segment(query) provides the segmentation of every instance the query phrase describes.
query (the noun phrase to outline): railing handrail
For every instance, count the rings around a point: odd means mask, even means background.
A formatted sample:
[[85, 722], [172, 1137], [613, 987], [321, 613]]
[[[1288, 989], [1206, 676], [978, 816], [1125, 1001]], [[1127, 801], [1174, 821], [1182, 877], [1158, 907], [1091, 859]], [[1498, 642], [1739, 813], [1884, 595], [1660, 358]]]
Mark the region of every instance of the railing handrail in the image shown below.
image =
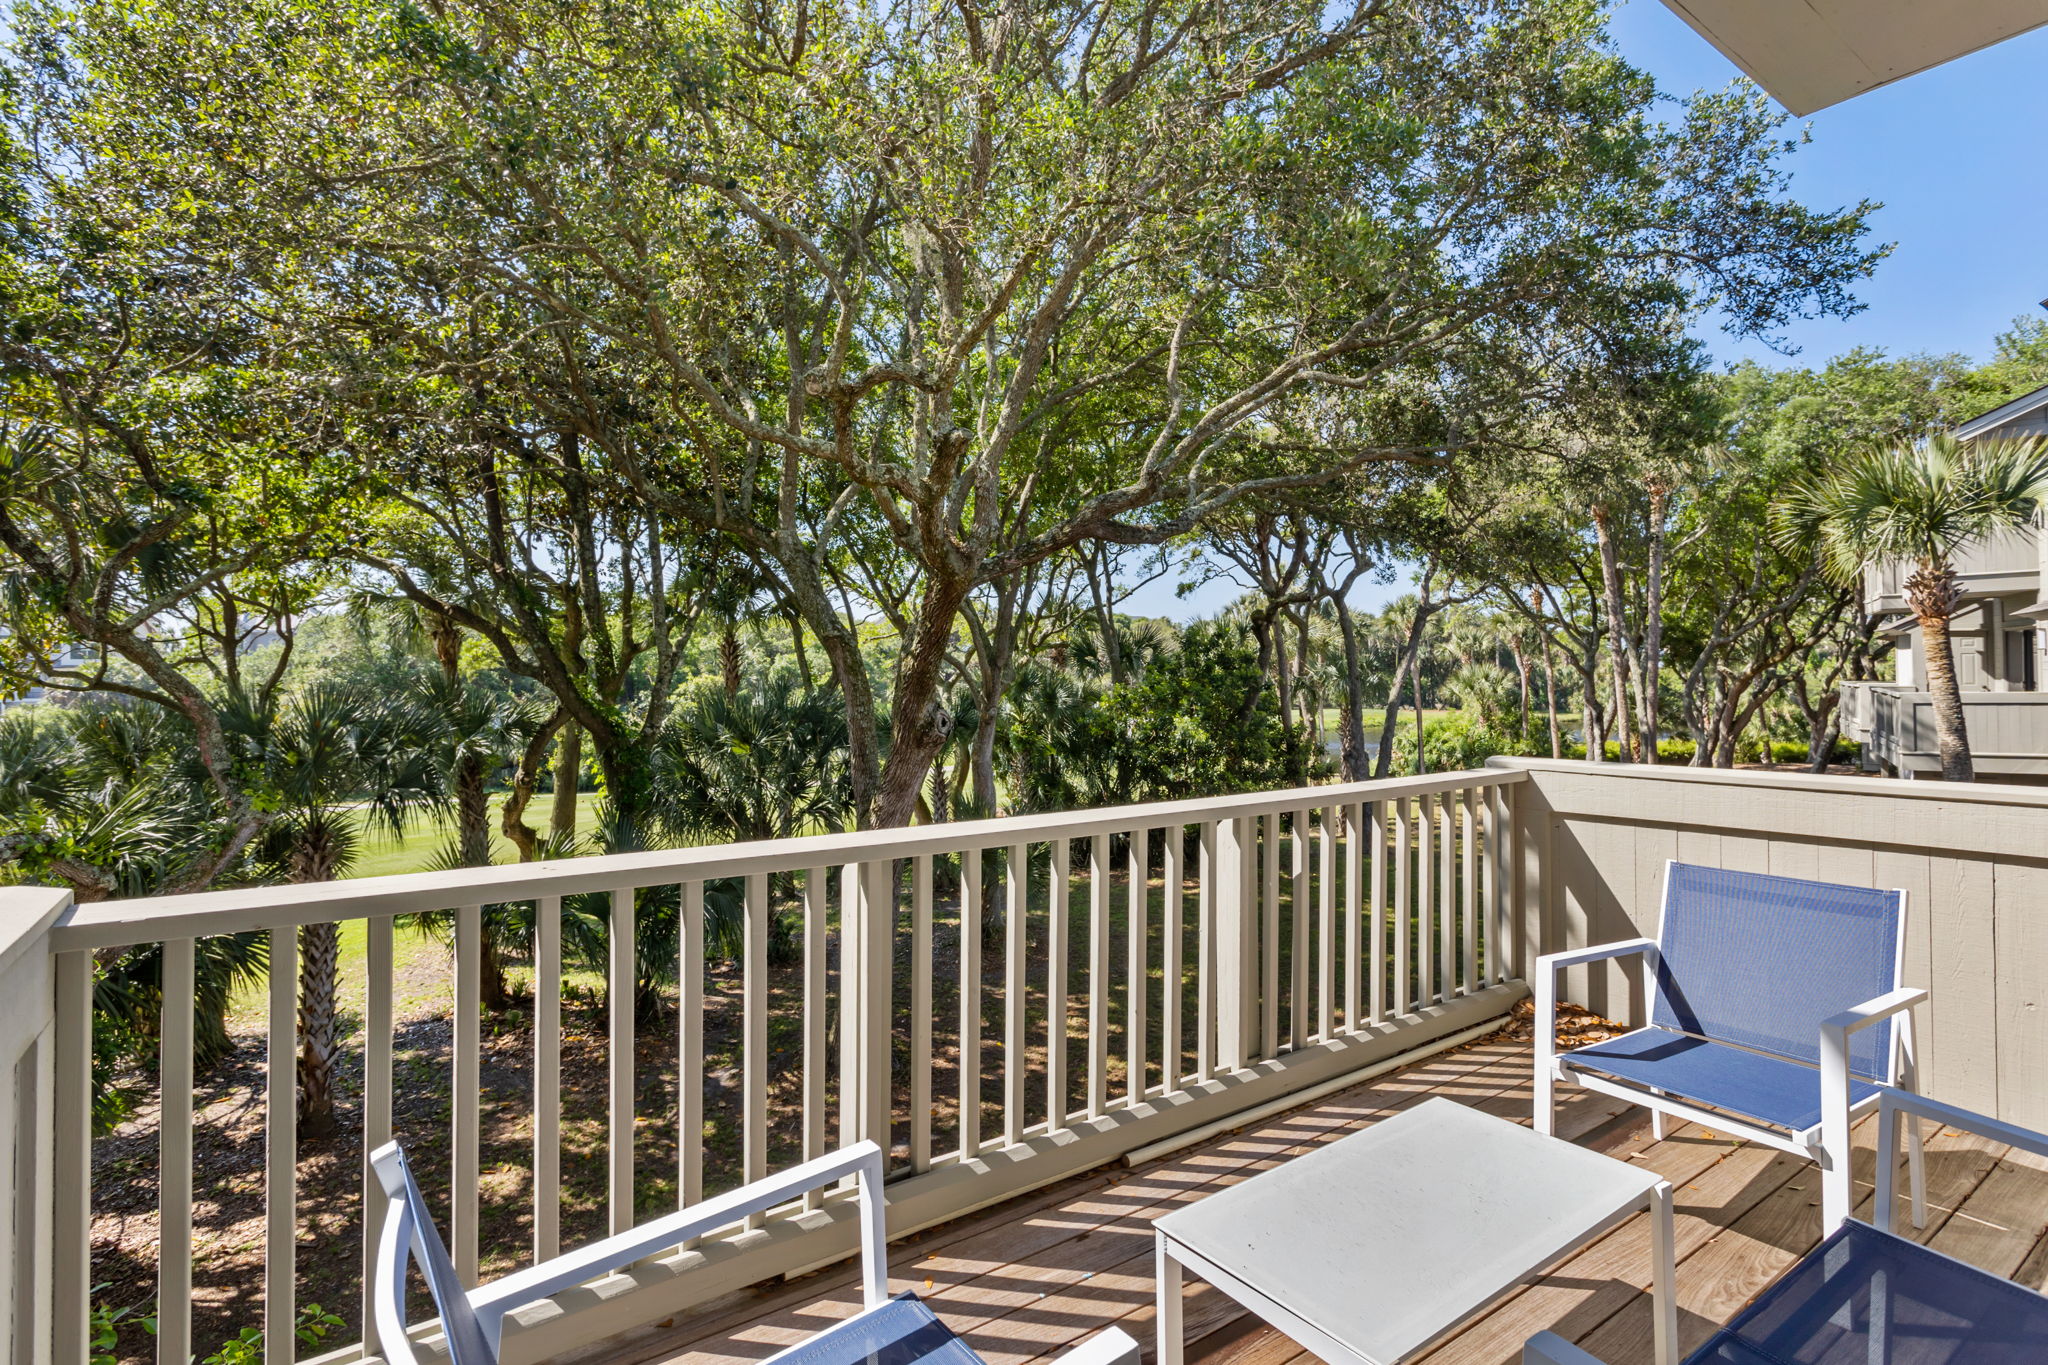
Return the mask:
[[89, 951], [138, 943], [442, 910], [455, 907], [783, 872], [927, 854], [949, 854], [1152, 828], [1254, 817], [1293, 810], [1515, 784], [1528, 777], [1520, 770], [1491, 768], [1256, 793], [799, 837], [294, 885], [267, 886], [75, 905], [51, 929], [52, 952]]

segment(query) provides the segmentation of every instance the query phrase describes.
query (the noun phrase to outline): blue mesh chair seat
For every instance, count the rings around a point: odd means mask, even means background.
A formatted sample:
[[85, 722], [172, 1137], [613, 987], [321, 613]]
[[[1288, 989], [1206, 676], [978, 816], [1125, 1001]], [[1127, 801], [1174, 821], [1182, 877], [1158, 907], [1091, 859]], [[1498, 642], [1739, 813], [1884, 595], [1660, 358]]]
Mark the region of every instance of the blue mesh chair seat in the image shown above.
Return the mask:
[[1686, 1365], [2003, 1365], [2037, 1364], [2048, 1357], [2048, 1297], [1870, 1226], [1853, 1221], [1844, 1224], [1690, 1358]]
[[774, 1365], [984, 1365], [980, 1358], [914, 1294], [906, 1291], [879, 1307], [846, 1320], [772, 1357]]
[[[1922, 1118], [2037, 1157], [2048, 1157], [2048, 1135], [1891, 1087], [1880, 1087], [1874, 1098], [1877, 1113], [1875, 1187], [1870, 1206], [1871, 1223], [1845, 1220], [1689, 1357], [1683, 1365], [2020, 1365], [2048, 1361], [2048, 1296], [1890, 1233], [1895, 1215], [1898, 1129], [1902, 1120]], [[1604, 1365], [1598, 1358], [1550, 1330], [1527, 1339], [1521, 1365]]]
[[[1793, 1132], [1803, 1132], [1818, 1125], [1822, 1116], [1815, 1068], [1766, 1054], [1651, 1026], [1569, 1053], [1571, 1067], [1683, 1096], [1697, 1104]], [[1874, 1082], [1852, 1077], [1852, 1103], [1861, 1103], [1877, 1093]]]
[[[1568, 1081], [1649, 1107], [1659, 1138], [1670, 1114], [1816, 1160], [1823, 1167], [1823, 1205], [1831, 1224], [1848, 1215], [1849, 1126], [1883, 1084], [1911, 1084], [1911, 1008], [1926, 992], [1901, 989], [1905, 893], [1672, 862], [1667, 863], [1658, 936], [1543, 955], [1536, 970], [1535, 1123], [1539, 1131], [1552, 1131], [1555, 1084]], [[1562, 970], [1638, 958], [1650, 1016], [1645, 1027], [1593, 1046], [1558, 1052], [1554, 1041], [1559, 975]], [[1822, 1099], [1825, 1074], [1842, 1075], [1848, 1109], [1828, 1111]], [[1911, 1137], [1916, 1225], [1922, 1217], [1922, 1183], [1917, 1124]]]

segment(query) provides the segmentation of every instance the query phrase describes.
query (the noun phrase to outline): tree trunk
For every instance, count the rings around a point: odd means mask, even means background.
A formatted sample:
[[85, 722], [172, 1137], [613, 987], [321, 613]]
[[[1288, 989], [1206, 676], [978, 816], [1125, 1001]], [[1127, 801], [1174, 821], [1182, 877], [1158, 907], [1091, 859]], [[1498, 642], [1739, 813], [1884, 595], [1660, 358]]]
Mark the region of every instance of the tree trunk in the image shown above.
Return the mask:
[[1362, 664], [1355, 620], [1348, 604], [1341, 593], [1332, 595], [1331, 602], [1338, 619], [1345, 661], [1346, 681], [1341, 731], [1342, 768], [1344, 781], [1351, 782], [1366, 780], [1368, 762], [1362, 716], [1364, 702]]
[[1666, 491], [1662, 483], [1652, 479], [1648, 487], [1649, 503], [1648, 542], [1638, 695], [1642, 761], [1653, 765], [1658, 762], [1661, 656], [1661, 621], [1666, 531], [1665, 521]]
[[297, 1062], [299, 1134], [315, 1141], [332, 1137], [337, 1130], [333, 1081], [336, 1049], [336, 1022], [338, 991], [338, 924], [332, 923], [302, 925], [299, 935], [300, 957], [298, 1019], [300, 1049]]
[[1628, 724], [1629, 709], [1627, 703], [1630, 674], [1627, 637], [1624, 629], [1625, 611], [1622, 594], [1618, 550], [1612, 536], [1609, 516], [1605, 506], [1595, 505], [1592, 511], [1601, 568], [1603, 596], [1609, 625], [1609, 650], [1614, 692], [1611, 714], [1619, 734], [1625, 738], [1617, 755], [1625, 761], [1632, 757], [1640, 758], [1639, 741]]
[[1945, 561], [1923, 562], [1905, 584], [1908, 601], [1915, 611], [1924, 644], [1927, 682], [1935, 718], [1944, 782], [1974, 782], [1974, 771], [1960, 691], [1955, 672], [1950, 625], [1959, 587], [1952, 566]]
[[875, 802], [874, 823], [877, 828], [901, 827], [910, 821], [927, 772], [951, 735], [953, 719], [940, 694], [946, 651], [968, 592], [963, 582], [943, 583], [928, 581], [912, 640], [897, 686], [891, 712], [891, 745]]
[[801, 616], [793, 611], [787, 615], [802, 689], [807, 694], [815, 690], [815, 683], [804, 639], [804, 629]]
[[719, 650], [724, 694], [728, 702], [735, 700], [741, 685], [741, 648], [736, 623], [728, 620], [720, 623]]
[[554, 772], [554, 787], [550, 817], [550, 837], [567, 843], [575, 838], [577, 829], [578, 790], [582, 760], [582, 728], [571, 720], [561, 727]]
[[559, 706], [543, 726], [528, 741], [515, 768], [511, 788], [502, 807], [500, 829], [516, 850], [518, 859], [522, 863], [536, 861], [539, 849], [539, 832], [526, 824], [524, 818], [537, 786], [539, 771], [545, 761], [555, 735], [564, 722]]
[[[1383, 716], [1379, 751], [1374, 767], [1374, 779], [1386, 778], [1390, 768], [1404, 685], [1412, 671], [1418, 700], [1420, 693], [1419, 656], [1422, 637], [1431, 612], [1430, 598], [1436, 564], [1432, 561], [1427, 565], [1419, 582], [1417, 603], [1401, 658], [1397, 665]], [[1418, 765], [1420, 760], [1420, 737], [1418, 733]]]
[[[339, 979], [337, 923], [302, 925], [299, 934], [299, 994], [297, 1014], [299, 1049], [297, 1064], [299, 1133], [313, 1141], [329, 1138], [336, 1132], [334, 1076]], [[300, 884], [332, 880], [337, 870], [338, 851], [333, 830], [324, 815], [315, 815], [305, 823], [290, 859], [292, 881]]]

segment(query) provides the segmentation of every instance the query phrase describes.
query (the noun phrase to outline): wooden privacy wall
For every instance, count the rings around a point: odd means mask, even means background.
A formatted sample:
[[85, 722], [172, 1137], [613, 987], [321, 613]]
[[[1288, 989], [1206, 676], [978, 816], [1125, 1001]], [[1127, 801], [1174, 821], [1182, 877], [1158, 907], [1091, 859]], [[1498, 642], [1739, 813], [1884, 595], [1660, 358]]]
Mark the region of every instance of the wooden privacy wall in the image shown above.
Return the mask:
[[[1533, 954], [1657, 933], [1663, 870], [1669, 860], [1908, 891], [1905, 984], [1929, 988], [1931, 1000], [1919, 1013], [1922, 1087], [1932, 1095], [2036, 1128], [2048, 1128], [2048, 822], [2048, 790], [2007, 786], [1948, 787], [1932, 782], [1496, 758], [1492, 765], [1526, 770], [1532, 779], [1519, 790], [1516, 809], [1521, 857], [1514, 894], [1522, 909], [1522, 971], [1533, 969]], [[1640, 989], [1626, 965], [1609, 963], [1568, 971], [1563, 996], [1630, 1024], [1644, 1018]]]

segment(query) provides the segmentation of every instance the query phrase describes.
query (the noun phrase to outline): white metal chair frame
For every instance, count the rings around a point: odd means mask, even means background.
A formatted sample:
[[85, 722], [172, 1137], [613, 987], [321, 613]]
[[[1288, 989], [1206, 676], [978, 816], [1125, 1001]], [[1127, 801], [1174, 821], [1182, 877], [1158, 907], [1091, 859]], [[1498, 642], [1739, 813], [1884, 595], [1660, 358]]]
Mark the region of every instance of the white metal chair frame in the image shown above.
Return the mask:
[[[1875, 1190], [1870, 1223], [1882, 1232], [1892, 1235], [1896, 1219], [1897, 1129], [1902, 1114], [1914, 1129], [1924, 1120], [1977, 1135], [2048, 1158], [2048, 1135], [1888, 1085], [1875, 1096], [1878, 1120]], [[1553, 1332], [1541, 1332], [1526, 1341], [1521, 1365], [1606, 1365], [1587, 1351]], [[1846, 1107], [1848, 1088], [1846, 1071], [1834, 1079], [1842, 1107]], [[1964, 1265], [1968, 1264], [1925, 1245], [1921, 1250]], [[1833, 1232], [1841, 1220], [1825, 1221], [1822, 1238]], [[1979, 1274], [1990, 1274], [1980, 1268], [1970, 1267]], [[1831, 1026], [1846, 1017], [1837, 1015]], [[1916, 1219], [1916, 1229], [1924, 1224]]]
[[[863, 1309], [853, 1320], [884, 1307], [889, 1302], [883, 1154], [874, 1141], [863, 1141], [468, 1291], [450, 1283], [436, 1298], [454, 1365], [497, 1365], [504, 1319], [516, 1309], [593, 1280], [852, 1176], [856, 1182]], [[377, 1149], [370, 1158], [389, 1200], [378, 1249], [372, 1307], [384, 1358], [393, 1365], [421, 1365], [407, 1328], [404, 1306], [409, 1258], [417, 1258], [432, 1283], [438, 1261], [443, 1274], [453, 1275], [398, 1143]], [[1127, 1334], [1112, 1328], [1081, 1344], [1062, 1358], [1062, 1365], [1137, 1365], [1139, 1347]]]
[[[1913, 1008], [1928, 1001], [1927, 990], [1902, 986], [1822, 1021], [1820, 1028], [1820, 1064], [1815, 1073], [1821, 1100], [1821, 1121], [1809, 1129], [1787, 1132], [1571, 1065], [1571, 1053], [1556, 1050], [1557, 973], [1564, 968], [1633, 955], [1640, 956], [1645, 1002], [1655, 1001], [1661, 956], [1658, 939], [1640, 938], [1538, 956], [1535, 978], [1535, 1067], [1534, 1126], [1544, 1134], [1554, 1131], [1555, 1085], [1565, 1081], [1650, 1108], [1655, 1138], [1663, 1139], [1667, 1114], [1814, 1160], [1822, 1171], [1824, 1228], [1831, 1230], [1849, 1216], [1852, 1192], [1848, 1158], [1852, 1123], [1878, 1105], [1880, 1093], [1850, 1104], [1849, 1037], [1864, 1028], [1896, 1016], [1885, 1083], [1911, 1091], [1916, 1081]], [[1925, 1183], [1920, 1121], [1915, 1116], [1908, 1126], [1914, 1227], [1925, 1224]], [[1899, 917], [1894, 981], [1902, 977], [1907, 893], [1898, 890]], [[1664, 884], [1667, 909], [1675, 861], [1667, 861]], [[1722, 1039], [1709, 1039], [1725, 1046], [1741, 1046]], [[1660, 912], [1660, 934], [1669, 919]]]

